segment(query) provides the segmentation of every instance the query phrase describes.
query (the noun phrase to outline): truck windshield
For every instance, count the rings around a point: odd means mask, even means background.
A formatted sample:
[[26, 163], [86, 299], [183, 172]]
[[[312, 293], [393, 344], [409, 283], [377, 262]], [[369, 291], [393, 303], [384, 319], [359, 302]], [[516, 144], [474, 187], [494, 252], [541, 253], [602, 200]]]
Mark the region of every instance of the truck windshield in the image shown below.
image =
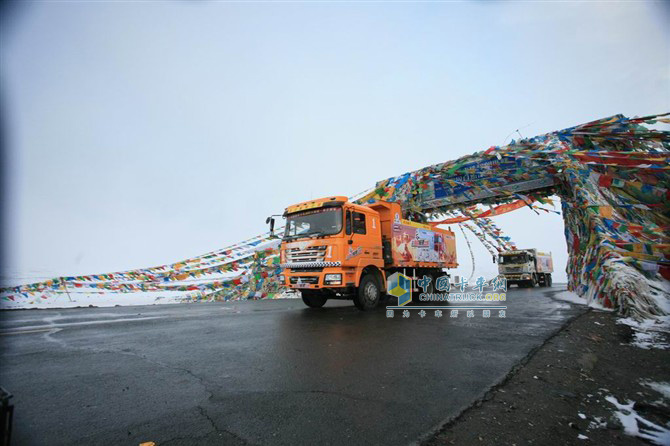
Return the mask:
[[506, 255], [500, 256], [500, 264], [520, 264], [525, 263], [528, 261], [525, 253], [520, 254]]
[[333, 235], [339, 233], [342, 229], [342, 207], [332, 207], [296, 213], [288, 216], [285, 230], [284, 239], [290, 239], [294, 238], [318, 235]]

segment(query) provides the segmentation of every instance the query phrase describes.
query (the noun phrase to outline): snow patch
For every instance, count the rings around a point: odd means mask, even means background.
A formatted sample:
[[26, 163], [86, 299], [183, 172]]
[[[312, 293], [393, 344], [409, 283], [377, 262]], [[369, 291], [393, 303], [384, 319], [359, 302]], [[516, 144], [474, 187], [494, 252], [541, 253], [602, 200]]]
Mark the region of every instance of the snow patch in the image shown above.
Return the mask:
[[656, 445], [670, 446], [670, 430], [647, 420], [639, 415], [634, 409], [635, 402], [629, 400], [627, 404], [621, 404], [614, 396], [607, 396], [605, 399], [616, 407], [614, 414], [619, 420], [624, 428], [626, 434], [644, 439]]
[[1, 301], [0, 309], [23, 309], [28, 308], [49, 309], [83, 307], [93, 306], [98, 307], [107, 307], [135, 305], [172, 304], [181, 302], [185, 292], [164, 291], [125, 293], [98, 291], [82, 292], [73, 290], [68, 293], [62, 292], [54, 292], [34, 293], [30, 299], [19, 300], [15, 302], [9, 301]]
[[598, 429], [605, 428], [607, 425], [606, 421], [601, 417], [594, 417], [593, 419], [594, 421], [589, 422], [588, 428], [589, 430], [594, 429]]
[[634, 338], [632, 344], [640, 348], [647, 349], [659, 349], [663, 350], [670, 349], [670, 344], [667, 340], [667, 336], [670, 332], [670, 316], [662, 316], [654, 319], [645, 319], [638, 321], [632, 318], [622, 318], [617, 320], [617, 323], [627, 325], [634, 330]]
[[277, 294], [273, 299], [294, 299], [301, 298], [301, 295], [293, 290], [288, 290]]
[[[25, 309], [29, 308], [40, 309], [50, 309], [84, 307], [92, 306], [99, 307], [174, 304], [199, 301], [198, 296], [200, 292], [168, 291], [149, 291], [124, 293], [107, 291], [83, 291], [73, 290], [68, 293], [62, 292], [55, 292], [33, 293], [30, 298], [14, 301], [0, 301], [0, 309]], [[290, 299], [300, 298], [300, 294], [293, 291], [289, 290], [274, 295], [271, 299]], [[208, 301], [203, 298], [203, 302]]]
[[640, 380], [640, 384], [653, 390], [654, 390], [662, 395], [664, 399], [670, 400], [670, 382], [655, 382], [647, 380]]
[[606, 311], [614, 311], [611, 309], [605, 308], [603, 305], [594, 300], [589, 301], [586, 299], [571, 291], [563, 291], [553, 295], [554, 298], [576, 304], [582, 305], [586, 305], [593, 308]]

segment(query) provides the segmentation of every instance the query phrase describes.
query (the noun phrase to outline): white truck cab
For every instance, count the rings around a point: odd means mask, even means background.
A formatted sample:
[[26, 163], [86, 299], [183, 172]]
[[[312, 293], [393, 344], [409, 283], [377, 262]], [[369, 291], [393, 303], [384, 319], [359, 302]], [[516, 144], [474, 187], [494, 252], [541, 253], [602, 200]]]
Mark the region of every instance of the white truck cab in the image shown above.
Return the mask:
[[507, 280], [508, 285], [516, 284], [520, 287], [533, 287], [537, 285], [544, 287], [552, 285], [553, 262], [551, 253], [545, 253], [539, 252], [535, 249], [522, 249], [518, 250], [508, 251], [500, 253], [498, 260], [499, 268], [499, 274]]

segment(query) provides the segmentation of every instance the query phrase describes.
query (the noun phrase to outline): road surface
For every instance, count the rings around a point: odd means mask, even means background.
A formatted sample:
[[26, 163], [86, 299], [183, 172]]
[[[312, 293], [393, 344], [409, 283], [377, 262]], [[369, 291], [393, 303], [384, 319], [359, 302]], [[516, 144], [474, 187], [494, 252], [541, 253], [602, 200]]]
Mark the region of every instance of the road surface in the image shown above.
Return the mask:
[[408, 444], [418, 441], [469, 406], [503, 378], [520, 361], [585, 308], [554, 299], [551, 295], [565, 287], [558, 285], [550, 289], [509, 289], [505, 318], [499, 318], [497, 310], [485, 319], [480, 310], [470, 319], [463, 310], [455, 320], [446, 311], [440, 319], [430, 310], [423, 319], [415, 309], [407, 319], [398, 311], [389, 319], [384, 308], [368, 313], [357, 311], [350, 302], [329, 301], [323, 309], [307, 309], [300, 300], [189, 304], [55, 310], [0, 311], [0, 384], [14, 395], [15, 411], [13, 445], [136, 444], [153, 440], [159, 445], [204, 444]]

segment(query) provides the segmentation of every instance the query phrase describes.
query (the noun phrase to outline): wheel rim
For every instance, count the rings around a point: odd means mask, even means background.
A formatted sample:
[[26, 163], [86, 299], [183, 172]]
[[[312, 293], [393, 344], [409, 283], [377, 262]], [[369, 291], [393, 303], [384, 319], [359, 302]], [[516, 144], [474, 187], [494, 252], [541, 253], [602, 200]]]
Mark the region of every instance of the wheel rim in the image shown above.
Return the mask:
[[370, 303], [374, 303], [376, 299], [377, 291], [375, 285], [371, 283], [370, 283], [366, 286], [364, 295], [367, 302]]

